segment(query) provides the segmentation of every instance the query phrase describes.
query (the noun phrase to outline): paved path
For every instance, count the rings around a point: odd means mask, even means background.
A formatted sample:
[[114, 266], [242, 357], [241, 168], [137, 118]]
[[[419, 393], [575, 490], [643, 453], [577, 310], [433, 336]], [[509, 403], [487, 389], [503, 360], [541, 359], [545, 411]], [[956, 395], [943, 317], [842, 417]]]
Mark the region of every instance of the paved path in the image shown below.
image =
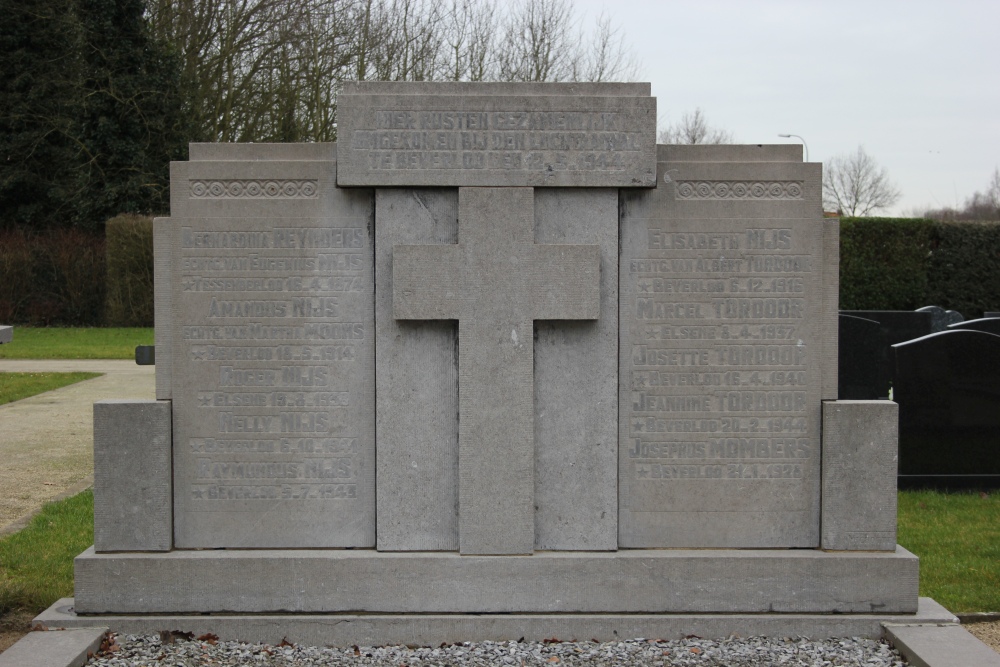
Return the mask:
[[0, 372], [63, 372], [84, 371], [105, 373], [97, 378], [0, 406], [0, 498], [0, 535], [18, 529], [48, 501], [85, 488], [92, 483], [93, 465], [93, 432], [92, 405], [95, 401], [113, 398], [151, 399], [155, 397], [154, 367], [138, 366], [132, 360], [18, 360], [0, 359]]

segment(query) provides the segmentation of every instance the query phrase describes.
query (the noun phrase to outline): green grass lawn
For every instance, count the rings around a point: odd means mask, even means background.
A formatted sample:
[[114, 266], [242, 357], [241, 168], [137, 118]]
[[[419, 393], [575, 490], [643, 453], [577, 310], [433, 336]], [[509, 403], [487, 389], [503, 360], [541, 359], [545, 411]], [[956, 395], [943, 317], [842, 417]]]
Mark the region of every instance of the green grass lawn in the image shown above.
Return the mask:
[[0, 405], [11, 402], [99, 376], [99, 373], [81, 372], [51, 373], [24, 373], [0, 372]]
[[39, 514], [21, 531], [0, 539], [0, 615], [22, 610], [37, 614], [60, 598], [73, 596], [73, 558], [93, 544], [93, 495], [90, 489], [70, 498], [45, 505]]
[[36, 328], [15, 326], [12, 343], [0, 345], [0, 358], [15, 359], [134, 359], [134, 350], [137, 345], [153, 345], [153, 328]]
[[961, 493], [949, 494], [925, 492], [903, 492], [899, 494], [898, 543], [920, 557], [920, 595], [931, 597], [953, 612], [1000, 611], [1000, 494]]

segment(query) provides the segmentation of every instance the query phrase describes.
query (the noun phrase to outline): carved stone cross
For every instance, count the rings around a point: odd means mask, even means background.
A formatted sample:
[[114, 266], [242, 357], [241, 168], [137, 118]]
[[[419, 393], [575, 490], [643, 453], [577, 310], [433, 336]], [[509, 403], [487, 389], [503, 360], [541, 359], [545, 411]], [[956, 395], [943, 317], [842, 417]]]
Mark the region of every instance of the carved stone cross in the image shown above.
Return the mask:
[[596, 245], [534, 244], [534, 188], [484, 188], [459, 188], [459, 224], [457, 245], [398, 245], [393, 248], [393, 317], [400, 320], [459, 320], [459, 545], [462, 554], [531, 554], [534, 543], [534, 438], [533, 321], [538, 320], [591, 320], [599, 318], [600, 248]]

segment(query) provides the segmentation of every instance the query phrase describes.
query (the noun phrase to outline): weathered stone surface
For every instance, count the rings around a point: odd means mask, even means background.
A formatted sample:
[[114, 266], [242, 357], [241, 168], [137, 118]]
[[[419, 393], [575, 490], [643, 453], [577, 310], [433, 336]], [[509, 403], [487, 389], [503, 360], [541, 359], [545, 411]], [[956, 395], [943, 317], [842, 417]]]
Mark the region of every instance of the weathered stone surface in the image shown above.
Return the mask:
[[536, 321], [534, 361], [535, 397], [535, 548], [541, 550], [614, 550], [617, 546], [617, 462], [618, 234], [618, 195], [617, 190], [535, 189], [535, 242], [543, 244], [594, 244], [600, 247], [600, 313], [596, 321]]
[[8, 343], [13, 340], [13, 327], [0, 325], [0, 344]]
[[896, 482], [898, 458], [898, 405], [891, 401], [825, 401], [823, 405], [822, 484], [822, 531], [821, 548], [831, 550], [853, 550], [894, 551], [896, 546], [897, 503]]
[[402, 244], [456, 244], [458, 231], [458, 189], [438, 190], [380, 189], [376, 191], [376, 343], [378, 351], [377, 376], [377, 446], [378, 546], [379, 550], [430, 551], [458, 550], [458, 366], [457, 329], [453, 321], [396, 320], [392, 313], [393, 298], [392, 247]]
[[62, 631], [44, 632], [30, 632], [0, 655], [0, 667], [81, 667], [89, 661], [89, 654], [96, 654], [107, 631], [107, 627], [87, 627]]
[[174, 256], [172, 227], [170, 218], [154, 218], [153, 225], [154, 258], [153, 262], [154, 286], [159, 285], [159, 289], [154, 287], [154, 345], [159, 348], [159, 364], [156, 369], [155, 383], [157, 400], [171, 400], [172, 358], [173, 347], [172, 332], [172, 322], [174, 318], [172, 307], [174, 290], [170, 287], [173, 283], [171, 276]]
[[912, 625], [886, 624], [886, 638], [913, 667], [1000, 667], [1000, 655], [957, 623], [944, 626], [932, 625]]
[[[633, 550], [610, 553], [543, 552], [528, 556], [465, 556], [453, 553], [383, 553], [353, 550], [222, 550], [175, 551], [165, 554], [96, 554], [90, 549], [75, 559], [75, 606], [77, 613], [165, 613], [222, 610], [234, 613], [321, 612], [426, 613], [871, 613], [913, 613], [917, 612], [918, 559], [901, 547], [894, 552], [824, 552], [816, 550]], [[245, 585], [252, 571], [252, 586]]]
[[104, 400], [94, 403], [94, 545], [97, 552], [126, 551], [169, 551], [172, 546], [171, 409], [169, 401]]
[[172, 328], [173, 352], [171, 387], [174, 411], [174, 461], [175, 545], [182, 548], [243, 547], [369, 547], [375, 545], [374, 441], [374, 341], [371, 192], [336, 189], [333, 162], [260, 160], [242, 162], [198, 161], [172, 164]]
[[399, 83], [367, 82], [363, 84], [347, 84], [338, 98], [339, 167], [338, 184], [342, 186], [507, 186], [652, 187], [655, 180], [655, 146], [656, 100], [648, 95], [648, 84], [569, 84], [560, 86], [532, 83], [515, 83], [479, 85], [439, 83], [428, 86]]
[[697, 161], [685, 162], [684, 146], [670, 151], [674, 161], [659, 163], [660, 183], [655, 191], [623, 193], [620, 277], [620, 547], [739, 547], [744, 548], [815, 547], [819, 545], [820, 400], [836, 398], [836, 221], [823, 222], [820, 205], [820, 165], [787, 162], [726, 163], [726, 150], [691, 149]]
[[[534, 373], [535, 465], [535, 549], [610, 549], [617, 546], [616, 440], [617, 260], [617, 190], [598, 191], [539, 189], [534, 191], [535, 242], [545, 244], [592, 243], [601, 246], [601, 316], [593, 322], [539, 321], [535, 323]], [[376, 192], [376, 243], [378, 379], [378, 544], [380, 550], [453, 550], [458, 548], [458, 401], [456, 329], [453, 323], [392, 319], [391, 247], [403, 243], [456, 243], [458, 230], [457, 191], [381, 189]]]
[[958, 624], [957, 618], [930, 598], [920, 598], [917, 614], [791, 614], [787, 613], [721, 614], [328, 614], [169, 615], [163, 614], [82, 616], [74, 612], [75, 599], [63, 597], [34, 619], [34, 625], [48, 628], [85, 627], [98, 623], [108, 625], [112, 631], [124, 634], [154, 634], [166, 627], [200, 636], [209, 632], [225, 640], [233, 639], [277, 645], [283, 640], [302, 645], [360, 646], [401, 645], [435, 646], [470, 641], [540, 641], [551, 638], [592, 638], [602, 642], [638, 637], [677, 639], [692, 636], [723, 639], [733, 636], [806, 637], [813, 639], [837, 637], [882, 638], [882, 623]]
[[534, 542], [534, 512], [533, 339], [534, 319], [596, 319], [599, 315], [600, 250], [599, 246], [534, 244], [534, 200], [531, 188], [463, 188], [459, 190], [459, 243], [454, 245], [398, 245], [393, 248], [393, 317], [404, 320], [459, 320], [459, 540], [462, 553], [531, 553]]

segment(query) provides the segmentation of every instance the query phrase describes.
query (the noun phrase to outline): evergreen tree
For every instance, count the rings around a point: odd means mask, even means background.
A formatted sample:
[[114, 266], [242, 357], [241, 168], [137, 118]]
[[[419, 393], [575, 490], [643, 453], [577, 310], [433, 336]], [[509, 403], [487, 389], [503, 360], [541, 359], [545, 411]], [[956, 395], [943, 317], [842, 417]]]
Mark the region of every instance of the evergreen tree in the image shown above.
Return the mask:
[[80, 115], [78, 29], [69, 0], [0, 0], [0, 156], [0, 228], [17, 225], [40, 226], [66, 223], [75, 200], [76, 169], [79, 164], [78, 121]]
[[79, 196], [76, 221], [80, 226], [95, 227], [118, 213], [151, 213], [168, 211], [169, 160], [185, 160], [188, 126], [183, 115], [178, 62], [167, 46], [151, 38], [143, 13], [143, 0], [77, 0], [77, 14], [81, 29], [82, 91], [80, 142], [83, 149], [83, 164], [78, 176]]

